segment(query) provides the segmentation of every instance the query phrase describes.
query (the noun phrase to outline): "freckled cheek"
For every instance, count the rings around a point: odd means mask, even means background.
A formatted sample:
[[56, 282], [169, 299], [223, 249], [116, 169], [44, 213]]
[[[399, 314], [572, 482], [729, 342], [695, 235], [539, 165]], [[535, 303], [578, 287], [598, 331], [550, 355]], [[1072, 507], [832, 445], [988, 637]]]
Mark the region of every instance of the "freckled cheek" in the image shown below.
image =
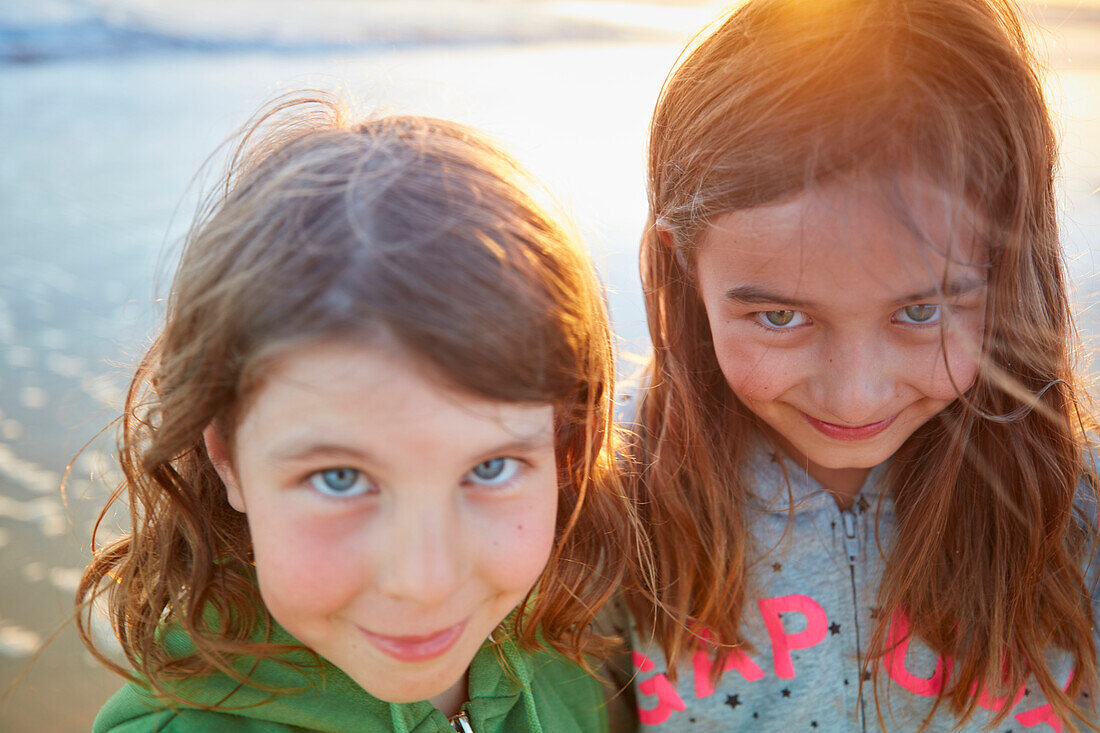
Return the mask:
[[735, 336], [729, 336], [716, 343], [719, 364], [732, 391], [744, 402], [766, 402], [777, 398], [797, 384], [803, 366], [794, 356], [781, 350], [753, 343]]
[[952, 401], [971, 387], [976, 380], [980, 358], [980, 332], [974, 328], [949, 332], [945, 341], [945, 351], [941, 351], [938, 347], [928, 357], [930, 361], [928, 367], [915, 373], [928, 375], [920, 389], [928, 397], [941, 400]]
[[484, 520], [478, 531], [482, 539], [479, 557], [482, 574], [498, 591], [515, 593], [522, 596], [532, 587], [544, 568], [552, 550], [555, 536], [555, 507], [553, 503], [541, 502], [518, 511], [509, 512]]

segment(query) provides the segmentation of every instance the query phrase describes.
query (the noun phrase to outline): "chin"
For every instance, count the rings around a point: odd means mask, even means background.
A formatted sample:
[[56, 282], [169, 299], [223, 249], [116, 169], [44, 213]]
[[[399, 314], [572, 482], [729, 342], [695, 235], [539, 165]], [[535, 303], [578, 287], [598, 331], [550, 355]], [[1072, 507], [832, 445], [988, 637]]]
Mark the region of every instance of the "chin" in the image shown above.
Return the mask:
[[813, 461], [823, 468], [835, 470], [856, 469], [870, 469], [876, 467], [887, 459], [890, 453], [882, 457], [878, 457], [862, 459], [823, 461]]
[[381, 700], [392, 703], [407, 703], [430, 699], [447, 691], [462, 679], [462, 673], [460, 672], [450, 677], [429, 683], [414, 677], [403, 680], [396, 676], [388, 677], [381, 685], [379, 679], [365, 680], [355, 680], [365, 690], [373, 696]]
[[850, 469], [870, 469], [882, 463], [892, 456], [898, 447], [891, 443], [873, 446], [839, 446], [832, 444], [824, 448], [816, 447], [801, 452], [812, 462], [824, 468], [837, 470]]

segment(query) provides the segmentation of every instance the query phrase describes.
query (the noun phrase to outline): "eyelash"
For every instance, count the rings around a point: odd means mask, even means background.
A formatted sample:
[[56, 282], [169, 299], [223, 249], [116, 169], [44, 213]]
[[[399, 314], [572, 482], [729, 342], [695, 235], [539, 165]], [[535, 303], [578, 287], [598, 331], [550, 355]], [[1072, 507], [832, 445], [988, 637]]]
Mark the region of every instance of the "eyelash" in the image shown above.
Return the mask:
[[[749, 314], [755, 324], [768, 331], [775, 333], [795, 330], [812, 322], [804, 312], [791, 309], [778, 309], [766, 311], [757, 311]], [[912, 327], [925, 327], [938, 325], [941, 321], [944, 306], [936, 303], [917, 303], [897, 309], [891, 316], [891, 322]], [[933, 320], [921, 321], [899, 320], [898, 315], [903, 314], [910, 308], [936, 308]], [[792, 325], [785, 324], [779, 325], [767, 322], [767, 315], [773, 313], [790, 313], [792, 321], [801, 315], [802, 320]]]
[[[804, 312], [788, 309], [775, 309], [777, 310], [760, 311], [750, 314], [756, 324], [765, 329], [772, 332], [778, 332], [791, 331], [809, 323], [809, 319]], [[771, 313], [788, 313], [792, 314], [792, 319], [798, 316], [802, 316], [803, 322], [792, 325], [784, 324], [780, 325], [768, 323], [766, 316]]]
[[[304, 483], [318, 493], [328, 497], [339, 498], [355, 497], [379, 491], [377, 485], [361, 470], [345, 466], [317, 470], [306, 476]], [[464, 474], [461, 480], [462, 484], [493, 489], [511, 484], [527, 465], [526, 461], [506, 456], [499, 456], [479, 463]], [[354, 488], [363, 481], [363, 486], [353, 491], [339, 491], [326, 484], [322, 485], [327, 474], [346, 473], [352, 474], [353, 481], [348, 488]], [[478, 478], [475, 473], [479, 468], [498, 461], [503, 462], [503, 466], [497, 475], [486, 478]], [[337, 477], [329, 476], [330, 481]]]
[[[360, 496], [369, 493], [377, 493], [377, 486], [367, 476], [363, 471], [345, 466], [323, 469], [310, 474], [305, 478], [305, 483], [316, 492], [325, 496], [336, 498], [344, 498]], [[354, 474], [355, 482], [350, 486], [354, 487], [362, 481], [364, 486], [353, 492], [344, 492], [320, 487], [319, 482], [323, 481], [326, 474], [333, 474], [340, 472], [346, 472]]]
[[[941, 322], [944, 305], [932, 303], [920, 303], [902, 307], [895, 312], [892, 321], [908, 326], [913, 326], [924, 327], [937, 325]], [[911, 308], [934, 308], [935, 312], [932, 320], [920, 321], [911, 321], [897, 320], [897, 314], [903, 314]]]
[[[496, 488], [507, 485], [513, 482], [527, 464], [523, 460], [505, 456], [498, 456], [480, 463], [469, 471], [463, 477], [463, 483], [484, 487]], [[487, 480], [477, 480], [473, 478], [476, 470], [496, 461], [505, 462], [500, 474]], [[499, 477], [506, 473], [503, 478]]]

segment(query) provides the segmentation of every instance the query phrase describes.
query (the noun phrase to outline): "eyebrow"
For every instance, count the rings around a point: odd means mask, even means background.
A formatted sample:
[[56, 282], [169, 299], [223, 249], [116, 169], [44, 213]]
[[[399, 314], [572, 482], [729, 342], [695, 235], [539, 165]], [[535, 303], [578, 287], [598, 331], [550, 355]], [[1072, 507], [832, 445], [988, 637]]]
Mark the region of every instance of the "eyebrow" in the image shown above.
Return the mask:
[[[765, 304], [782, 304], [801, 309], [815, 307], [813, 302], [776, 292], [760, 286], [750, 284], [732, 287], [725, 292], [725, 298], [730, 301], [744, 305]], [[950, 281], [942, 287], [938, 285], [905, 296], [896, 300], [897, 304], [913, 303], [941, 296], [948, 297], [955, 297], [976, 291], [986, 286], [986, 280], [979, 278], [964, 278]]]
[[742, 285], [728, 289], [725, 294], [726, 299], [737, 303], [749, 305], [756, 304], [770, 304], [781, 303], [801, 308], [812, 306], [810, 302], [775, 292], [756, 285]]
[[[321, 458], [341, 459], [372, 464], [380, 463], [370, 453], [344, 444], [323, 442], [313, 443], [300, 443], [296, 442], [283, 448], [277, 444], [266, 454], [267, 461], [289, 463]], [[552, 432], [540, 433], [529, 438], [521, 438], [494, 446], [474, 454], [472, 460], [476, 463], [497, 456], [513, 453], [522, 453], [542, 449], [554, 443]]]
[[986, 280], [982, 278], [964, 278], [950, 281], [943, 286], [934, 286], [923, 291], [912, 294], [898, 302], [911, 302], [930, 299], [941, 295], [947, 297], [955, 297], [971, 293], [981, 289], [986, 286]]
[[267, 460], [277, 462], [295, 462], [313, 458], [342, 458], [360, 461], [370, 461], [372, 457], [368, 453], [343, 444], [322, 442], [314, 443], [304, 443], [299, 441], [287, 442], [285, 448], [277, 443], [267, 453]]

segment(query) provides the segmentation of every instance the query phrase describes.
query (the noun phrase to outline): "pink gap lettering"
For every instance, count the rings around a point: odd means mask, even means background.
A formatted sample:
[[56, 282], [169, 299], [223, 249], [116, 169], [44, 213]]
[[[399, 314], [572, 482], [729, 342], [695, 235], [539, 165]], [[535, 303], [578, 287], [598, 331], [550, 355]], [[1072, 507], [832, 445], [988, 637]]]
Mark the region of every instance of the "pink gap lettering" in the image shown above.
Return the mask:
[[[828, 630], [828, 615], [819, 602], [804, 593], [758, 599], [757, 606], [771, 643], [772, 668], [777, 679], [794, 679], [797, 675], [791, 651], [815, 648], [825, 640]], [[888, 675], [898, 686], [915, 695], [929, 698], [938, 695], [950, 677], [952, 665], [951, 658], [939, 657], [930, 678], [920, 677], [907, 668], [905, 659], [911, 640], [909, 619], [899, 610], [892, 618], [887, 633], [888, 651], [882, 662]], [[633, 651], [633, 664], [641, 681], [637, 684], [639, 721], [646, 725], [658, 725], [668, 720], [674, 712], [685, 712], [688, 706], [664, 672], [643, 678], [657, 669], [655, 663], [640, 651]], [[695, 699], [705, 699], [716, 692], [711, 673], [717, 656], [712, 648], [694, 651], [691, 661]], [[755, 683], [767, 677], [763, 667], [741, 650], [733, 650], [723, 666], [722, 675], [734, 671], [747, 683]], [[1051, 705], [1046, 704], [1014, 715], [1016, 722], [1028, 729], [1044, 724], [1058, 733], [1063, 732], [1063, 721], [1055, 715]], [[975, 689], [980, 707], [993, 711], [1001, 709], [1006, 698], [994, 698], [987, 691]], [[784, 627], [781, 614], [800, 613], [806, 620], [806, 628], [790, 634]], [[705, 643], [711, 639], [710, 631], [701, 627], [695, 632]], [[1011, 708], [1016, 708], [1025, 694], [1021, 688], [1013, 697]], [[1073, 677], [1071, 673], [1063, 688], [1068, 688]]]

